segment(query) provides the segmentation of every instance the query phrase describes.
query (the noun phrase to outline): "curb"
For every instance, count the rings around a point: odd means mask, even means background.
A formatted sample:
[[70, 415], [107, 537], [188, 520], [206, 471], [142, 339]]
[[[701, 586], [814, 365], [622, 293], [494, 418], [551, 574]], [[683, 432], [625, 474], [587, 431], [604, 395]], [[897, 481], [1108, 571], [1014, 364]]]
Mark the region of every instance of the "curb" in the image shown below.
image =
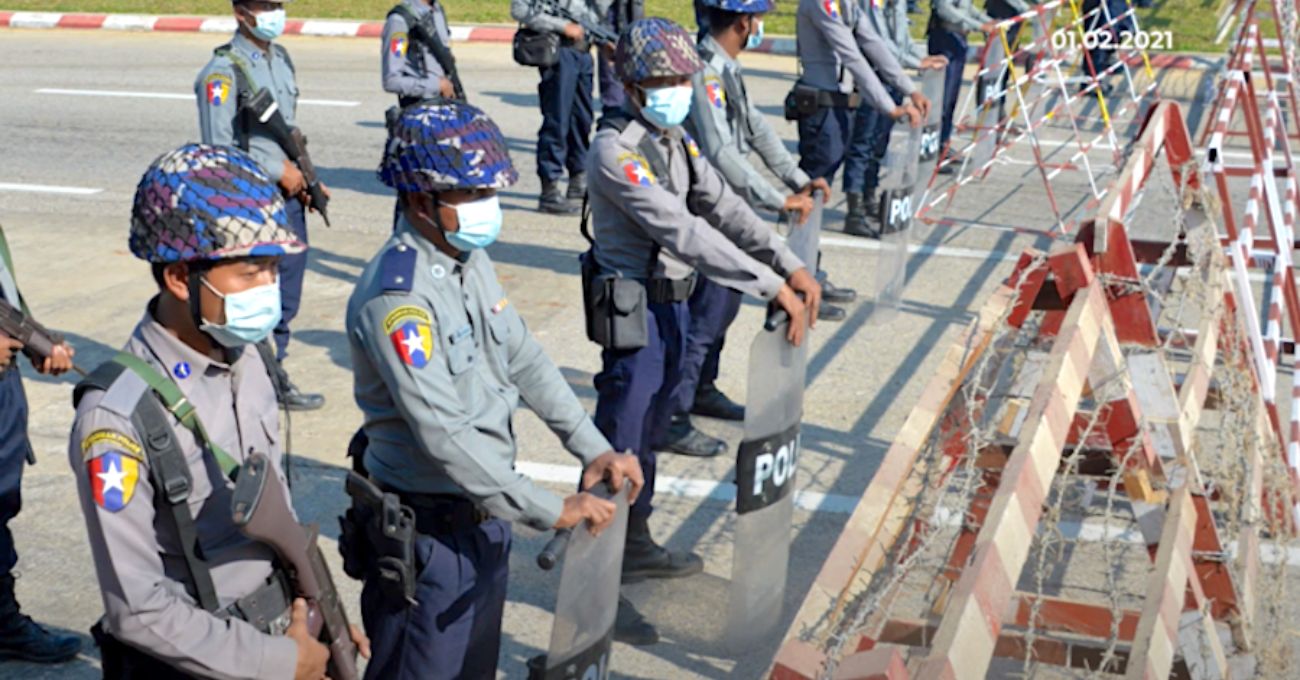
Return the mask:
[[[231, 33], [237, 28], [233, 17], [160, 16], [127, 14], [101, 14], [11, 11], [0, 10], [0, 28], [113, 30], [117, 31]], [[376, 38], [382, 35], [384, 22], [323, 19], [291, 19], [286, 22], [285, 34], [322, 37], [355, 37]], [[508, 25], [451, 25], [450, 30], [452, 42], [511, 42], [516, 28]], [[782, 56], [795, 56], [797, 45], [794, 37], [777, 36], [766, 38], [760, 46], [749, 51]], [[1197, 58], [1188, 55], [1161, 53], [1150, 55], [1151, 67], [1161, 69], [1188, 69], [1197, 67]], [[971, 53], [976, 54], [979, 49], [972, 45]]]

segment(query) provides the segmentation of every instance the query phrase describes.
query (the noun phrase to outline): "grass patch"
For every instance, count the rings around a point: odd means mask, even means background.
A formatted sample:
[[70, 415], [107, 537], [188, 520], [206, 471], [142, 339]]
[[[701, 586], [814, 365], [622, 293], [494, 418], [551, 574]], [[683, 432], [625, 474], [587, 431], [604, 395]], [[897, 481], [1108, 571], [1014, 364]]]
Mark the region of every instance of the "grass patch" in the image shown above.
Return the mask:
[[[1218, 53], [1227, 48], [1213, 43], [1215, 24], [1221, 0], [1156, 0], [1154, 7], [1139, 10], [1139, 22], [1146, 31], [1172, 31], [1176, 51]], [[11, 10], [111, 13], [210, 15], [224, 15], [230, 12], [229, 0], [0, 0], [0, 8]], [[289, 6], [290, 17], [335, 18], [378, 20], [383, 18], [392, 5], [391, 0], [299, 0]], [[453, 23], [512, 23], [509, 13], [509, 0], [442, 0]], [[647, 10], [650, 14], [668, 17], [693, 29], [694, 19], [691, 0], [647, 0]], [[796, 0], [781, 0], [776, 11], [767, 18], [767, 31], [772, 34], [793, 34]], [[921, 38], [924, 34], [929, 1], [921, 2], [922, 12], [913, 16], [913, 33]]]

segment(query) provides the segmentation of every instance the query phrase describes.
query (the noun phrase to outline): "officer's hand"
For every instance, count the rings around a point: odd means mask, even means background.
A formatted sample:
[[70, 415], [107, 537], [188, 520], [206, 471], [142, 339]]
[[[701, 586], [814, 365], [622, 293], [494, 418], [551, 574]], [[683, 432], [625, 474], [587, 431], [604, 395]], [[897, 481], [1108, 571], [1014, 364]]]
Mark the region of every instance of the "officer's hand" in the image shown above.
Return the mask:
[[783, 207], [783, 211], [798, 213], [797, 222], [800, 225], [804, 225], [814, 209], [814, 204], [810, 196], [802, 193], [796, 193], [789, 196], [785, 201]]
[[806, 315], [807, 311], [803, 302], [795, 292], [790, 285], [783, 285], [773, 301], [788, 314], [790, 320], [786, 339], [797, 348], [802, 342], [807, 324]]
[[628, 503], [633, 503], [644, 485], [644, 477], [638, 460], [634, 455], [617, 453], [611, 450], [602, 454], [590, 463], [583, 472], [581, 489], [588, 490], [601, 481], [605, 481], [612, 492], [616, 492], [621, 489], [626, 481], [631, 482]]
[[803, 302], [808, 311], [810, 325], [815, 327], [822, 295], [821, 286], [807, 268], [801, 268], [793, 273], [787, 280], [787, 285], [802, 297]]
[[564, 27], [563, 32], [565, 37], [575, 42], [582, 40], [585, 34], [581, 26], [576, 23], [570, 22]]
[[584, 492], [565, 497], [561, 515], [552, 528], [561, 529], [574, 527], [584, 520], [589, 522], [588, 528], [592, 535], [598, 535], [613, 519], [616, 507], [613, 502], [599, 498], [589, 493]]
[[930, 55], [921, 59], [920, 66], [921, 69], [940, 69], [946, 67], [948, 63], [948, 58], [943, 55]]
[[290, 197], [298, 197], [306, 192], [307, 186], [305, 179], [301, 171], [297, 165], [286, 159], [284, 162], [282, 175], [279, 184], [285, 196]]
[[995, 20], [991, 20], [982, 24], [980, 30], [986, 33], [992, 33], [996, 29], [998, 22]]
[[6, 370], [11, 364], [16, 353], [23, 348], [23, 343], [10, 337], [2, 332], [0, 332], [0, 371]]
[[910, 98], [912, 103], [920, 112], [920, 119], [923, 121], [928, 118], [931, 107], [931, 101], [920, 92], [919, 91], [911, 93]]
[[896, 121], [906, 116], [909, 124], [912, 128], [920, 127], [921, 121], [920, 113], [910, 101], [907, 102], [895, 108], [889, 115]]
[[43, 359], [39, 364], [33, 358], [32, 363], [37, 373], [58, 376], [72, 369], [75, 350], [65, 342], [54, 346], [51, 355]]
[[810, 196], [815, 192], [819, 190], [823, 192], [823, 204], [829, 201], [831, 194], [831, 187], [825, 178], [819, 177], [813, 179], [799, 191], [801, 193]]
[[325, 677], [329, 654], [328, 648], [312, 637], [307, 628], [308, 609], [305, 599], [297, 598], [293, 603], [290, 624], [284, 635], [297, 643], [298, 651], [295, 680], [319, 680]]
[[350, 624], [349, 629], [351, 639], [353, 643], [357, 648], [360, 655], [366, 659], [370, 659], [371, 655], [371, 648], [370, 641], [361, 628], [354, 624]]
[[444, 77], [440, 79], [440, 93], [444, 98], [451, 99], [455, 97], [454, 86], [450, 79]]

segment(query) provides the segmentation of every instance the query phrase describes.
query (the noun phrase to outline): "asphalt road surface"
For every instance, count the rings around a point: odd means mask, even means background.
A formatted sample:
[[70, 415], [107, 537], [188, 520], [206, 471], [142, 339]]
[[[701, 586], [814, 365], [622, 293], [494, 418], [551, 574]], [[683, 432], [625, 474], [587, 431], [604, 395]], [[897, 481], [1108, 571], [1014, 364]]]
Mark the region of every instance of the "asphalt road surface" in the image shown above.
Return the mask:
[[[142, 170], [158, 155], [198, 136], [192, 81], [222, 37], [209, 35], [2, 30], [0, 42], [0, 219], [9, 234], [24, 294], [45, 324], [67, 332], [81, 366], [94, 367], [125, 341], [155, 288], [147, 269], [125, 248], [131, 197]], [[788, 621], [948, 341], [970, 318], [1025, 246], [1045, 247], [1052, 222], [1037, 171], [1023, 151], [944, 213], [961, 220], [953, 226], [916, 228], [907, 269], [908, 285], [897, 313], [872, 304], [880, 253], [876, 242], [839, 234], [842, 217], [838, 185], [828, 218], [822, 265], [839, 285], [855, 287], [862, 294], [843, 324], [819, 323], [812, 337], [786, 615]], [[343, 507], [344, 447], [361, 418], [353, 402], [343, 313], [356, 276], [390, 231], [393, 197], [374, 174], [384, 138], [383, 113], [392, 99], [379, 88], [378, 39], [288, 38], [303, 99], [298, 117], [325, 183], [333, 190], [332, 230], [310, 217], [312, 249], [302, 311], [295, 324], [289, 368], [299, 386], [329, 396], [324, 410], [293, 416], [294, 491], [301, 514], [322, 524], [326, 553], [335, 559], [336, 516]], [[593, 373], [599, 368], [599, 351], [583, 336], [576, 256], [584, 247], [575, 218], [537, 214], [534, 139], [541, 118], [536, 106], [537, 73], [513, 64], [508, 45], [466, 44], [455, 47], [471, 100], [494, 116], [507, 136], [522, 182], [502, 193], [507, 222], [500, 242], [489, 249], [513, 301], [588, 408], [594, 408]], [[664, 455], [653, 528], [658, 539], [677, 549], [694, 548], [706, 556], [706, 574], [687, 580], [629, 586], [625, 591], [660, 628], [664, 640], [651, 648], [615, 647], [613, 675], [632, 678], [755, 677], [768, 664], [779, 638], [732, 656], [716, 642], [731, 566], [733, 463], [730, 456], [705, 461]], [[40, 462], [26, 471], [24, 509], [14, 524], [20, 555], [19, 595], [25, 610], [41, 621], [85, 636], [87, 650], [78, 660], [54, 669], [0, 664], [0, 677], [98, 678], [98, 659], [86, 632], [102, 610], [66, 454], [72, 381], [35, 378], [28, 373], [32, 439]], [[517, 528], [499, 675], [522, 678], [525, 661], [546, 647], [557, 580], [533, 565], [545, 536]], [[576, 478], [577, 464], [531, 413], [519, 412], [520, 467], [563, 494]], [[780, 103], [797, 69], [789, 57], [745, 57], [750, 90], [793, 149], [795, 126], [780, 119]], [[761, 307], [747, 303], [724, 351], [721, 387], [738, 400], [744, 396], [748, 346], [760, 327]], [[1087, 177], [1069, 171], [1056, 178], [1058, 198], [1074, 209], [1086, 203]], [[1194, 102], [1200, 78], [1171, 73], [1169, 89]], [[702, 429], [738, 444], [740, 427], [700, 419]], [[335, 571], [348, 603], [356, 606], [359, 585]], [[1110, 152], [1096, 150], [1102, 166]]]

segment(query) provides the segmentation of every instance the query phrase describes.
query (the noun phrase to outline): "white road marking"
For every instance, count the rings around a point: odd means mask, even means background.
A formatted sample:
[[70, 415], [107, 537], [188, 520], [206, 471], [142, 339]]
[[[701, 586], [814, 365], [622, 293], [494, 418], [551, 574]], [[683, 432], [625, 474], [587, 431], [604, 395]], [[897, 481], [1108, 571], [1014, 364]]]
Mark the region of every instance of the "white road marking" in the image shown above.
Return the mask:
[[[161, 99], [194, 101], [195, 95], [189, 94], [153, 92], [52, 88], [41, 88], [34, 91], [40, 94], [45, 94], [75, 96], [90, 96], [105, 97]], [[360, 105], [359, 101], [318, 99], [300, 99], [298, 103], [304, 105], [336, 107], [356, 107]]]
[[[930, 255], [966, 259], [987, 260], [992, 258], [1003, 261], [1017, 261], [1021, 254], [1004, 251], [993, 251], [956, 247], [909, 244], [908, 249], [910, 254]], [[837, 237], [833, 236], [821, 236], [820, 243], [824, 246], [863, 250], [879, 251], [882, 247], [880, 242], [874, 239]]]
[[45, 185], [0, 182], [0, 191], [6, 191], [82, 195], [91, 195], [100, 193], [104, 190], [100, 188], [72, 187]]

